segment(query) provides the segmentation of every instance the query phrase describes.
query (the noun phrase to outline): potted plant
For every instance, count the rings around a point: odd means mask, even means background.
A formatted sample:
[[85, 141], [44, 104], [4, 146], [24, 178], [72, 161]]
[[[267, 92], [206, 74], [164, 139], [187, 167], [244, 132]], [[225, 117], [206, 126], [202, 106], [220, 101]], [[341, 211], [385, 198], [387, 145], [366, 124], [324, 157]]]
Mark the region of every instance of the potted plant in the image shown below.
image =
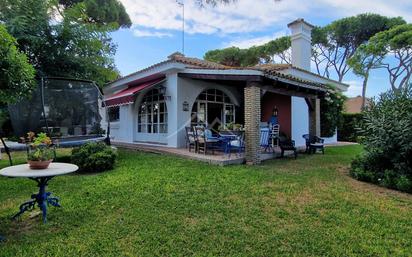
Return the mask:
[[242, 124], [233, 123], [230, 123], [226, 124], [226, 126], [222, 125], [218, 127], [219, 131], [223, 132], [227, 131], [225, 132], [242, 131], [244, 130], [244, 129]]
[[34, 132], [27, 133], [27, 138], [26, 142], [28, 145], [28, 164], [31, 169], [46, 169], [53, 160], [53, 150], [51, 147], [52, 142], [50, 138], [44, 133], [39, 133], [36, 137]]

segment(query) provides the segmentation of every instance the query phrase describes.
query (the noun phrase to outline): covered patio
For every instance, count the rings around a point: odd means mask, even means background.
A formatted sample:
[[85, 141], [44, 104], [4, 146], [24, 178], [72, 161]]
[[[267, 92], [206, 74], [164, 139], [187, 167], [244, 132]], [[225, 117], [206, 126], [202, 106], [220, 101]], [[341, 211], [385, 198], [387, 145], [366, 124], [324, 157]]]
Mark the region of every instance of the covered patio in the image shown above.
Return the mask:
[[[279, 149], [275, 149], [274, 153], [266, 153], [261, 146], [261, 125], [267, 123], [270, 118], [272, 110], [276, 106], [279, 113], [279, 121], [281, 133], [290, 138], [297, 135], [292, 135], [292, 125], [298, 125], [292, 122], [293, 115], [305, 116], [308, 117], [308, 124], [303, 122], [303, 126], [307, 126], [306, 131], [313, 136], [320, 136], [320, 103], [319, 99], [324, 96], [326, 90], [322, 85], [307, 81], [299, 81], [292, 77], [286, 75], [280, 76], [278, 72], [272, 75], [270, 73], [270, 67], [263, 67], [265, 76], [260, 73], [255, 75], [253, 70], [218, 70], [214, 71], [208, 70], [189, 70], [183, 73], [179, 73], [178, 77], [188, 83], [196, 83], [193, 81], [201, 81], [215, 84], [223, 88], [230, 88], [240, 98], [236, 100], [239, 104], [228, 111], [225, 104], [220, 105], [221, 111], [215, 109], [220, 107], [215, 104], [212, 111], [208, 110], [208, 106], [203, 107], [207, 110], [202, 110], [200, 115], [192, 112], [192, 119], [191, 126], [199, 124], [193, 121], [193, 117], [202, 117], [203, 125], [205, 125], [210, 129], [215, 131], [217, 128], [215, 121], [218, 120], [221, 125], [226, 126], [228, 121], [244, 125], [245, 139], [245, 147], [244, 158], [247, 164], [259, 164], [262, 160], [279, 156]], [[306, 103], [307, 107], [300, 110], [295, 108], [300, 107], [292, 102], [298, 98]], [[226, 118], [227, 114], [233, 112], [237, 112], [232, 117]]]

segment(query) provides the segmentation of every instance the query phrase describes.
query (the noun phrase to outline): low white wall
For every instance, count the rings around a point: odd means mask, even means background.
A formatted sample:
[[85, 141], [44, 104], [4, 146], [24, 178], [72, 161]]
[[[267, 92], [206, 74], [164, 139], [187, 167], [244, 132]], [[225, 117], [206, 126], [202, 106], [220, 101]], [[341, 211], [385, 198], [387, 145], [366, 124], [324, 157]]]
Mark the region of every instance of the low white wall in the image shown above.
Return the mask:
[[292, 122], [291, 126], [292, 134], [292, 138], [295, 142], [296, 146], [305, 146], [305, 141], [302, 135], [310, 133], [309, 132], [309, 116], [308, 107], [306, 102], [304, 98], [300, 97], [295, 97], [293, 96], [291, 100], [291, 111], [292, 119], [291, 117]]

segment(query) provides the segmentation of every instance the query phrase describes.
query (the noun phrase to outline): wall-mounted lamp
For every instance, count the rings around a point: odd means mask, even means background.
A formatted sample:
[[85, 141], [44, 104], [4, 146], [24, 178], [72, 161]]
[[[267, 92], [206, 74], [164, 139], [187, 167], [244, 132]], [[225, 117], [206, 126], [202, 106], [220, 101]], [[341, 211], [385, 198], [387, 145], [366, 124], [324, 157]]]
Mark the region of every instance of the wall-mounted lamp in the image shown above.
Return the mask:
[[171, 96], [166, 95], [166, 89], [167, 89], [166, 87], [162, 85], [162, 87], [161, 85], [158, 89], [161, 96], [162, 94], [165, 100], [170, 100], [171, 98]]
[[161, 85], [158, 89], [160, 94], [164, 95], [166, 92], [166, 87], [162, 86]]
[[189, 103], [186, 101], [184, 101], [183, 104], [183, 111], [187, 112], [188, 110], [189, 112]]

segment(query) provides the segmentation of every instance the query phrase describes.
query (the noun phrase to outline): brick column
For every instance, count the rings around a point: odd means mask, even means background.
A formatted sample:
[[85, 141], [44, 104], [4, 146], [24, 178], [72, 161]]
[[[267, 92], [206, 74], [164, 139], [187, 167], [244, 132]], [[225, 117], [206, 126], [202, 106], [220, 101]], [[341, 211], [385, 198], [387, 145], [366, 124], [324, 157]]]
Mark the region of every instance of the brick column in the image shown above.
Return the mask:
[[320, 137], [320, 128], [321, 130], [320, 121], [320, 99], [310, 99], [311, 105], [312, 108], [309, 108], [309, 134], [312, 136], [316, 136]]
[[251, 165], [260, 164], [260, 131], [261, 109], [261, 91], [258, 83], [248, 83], [244, 90], [245, 112], [244, 110], [245, 118], [245, 151], [246, 163]]

